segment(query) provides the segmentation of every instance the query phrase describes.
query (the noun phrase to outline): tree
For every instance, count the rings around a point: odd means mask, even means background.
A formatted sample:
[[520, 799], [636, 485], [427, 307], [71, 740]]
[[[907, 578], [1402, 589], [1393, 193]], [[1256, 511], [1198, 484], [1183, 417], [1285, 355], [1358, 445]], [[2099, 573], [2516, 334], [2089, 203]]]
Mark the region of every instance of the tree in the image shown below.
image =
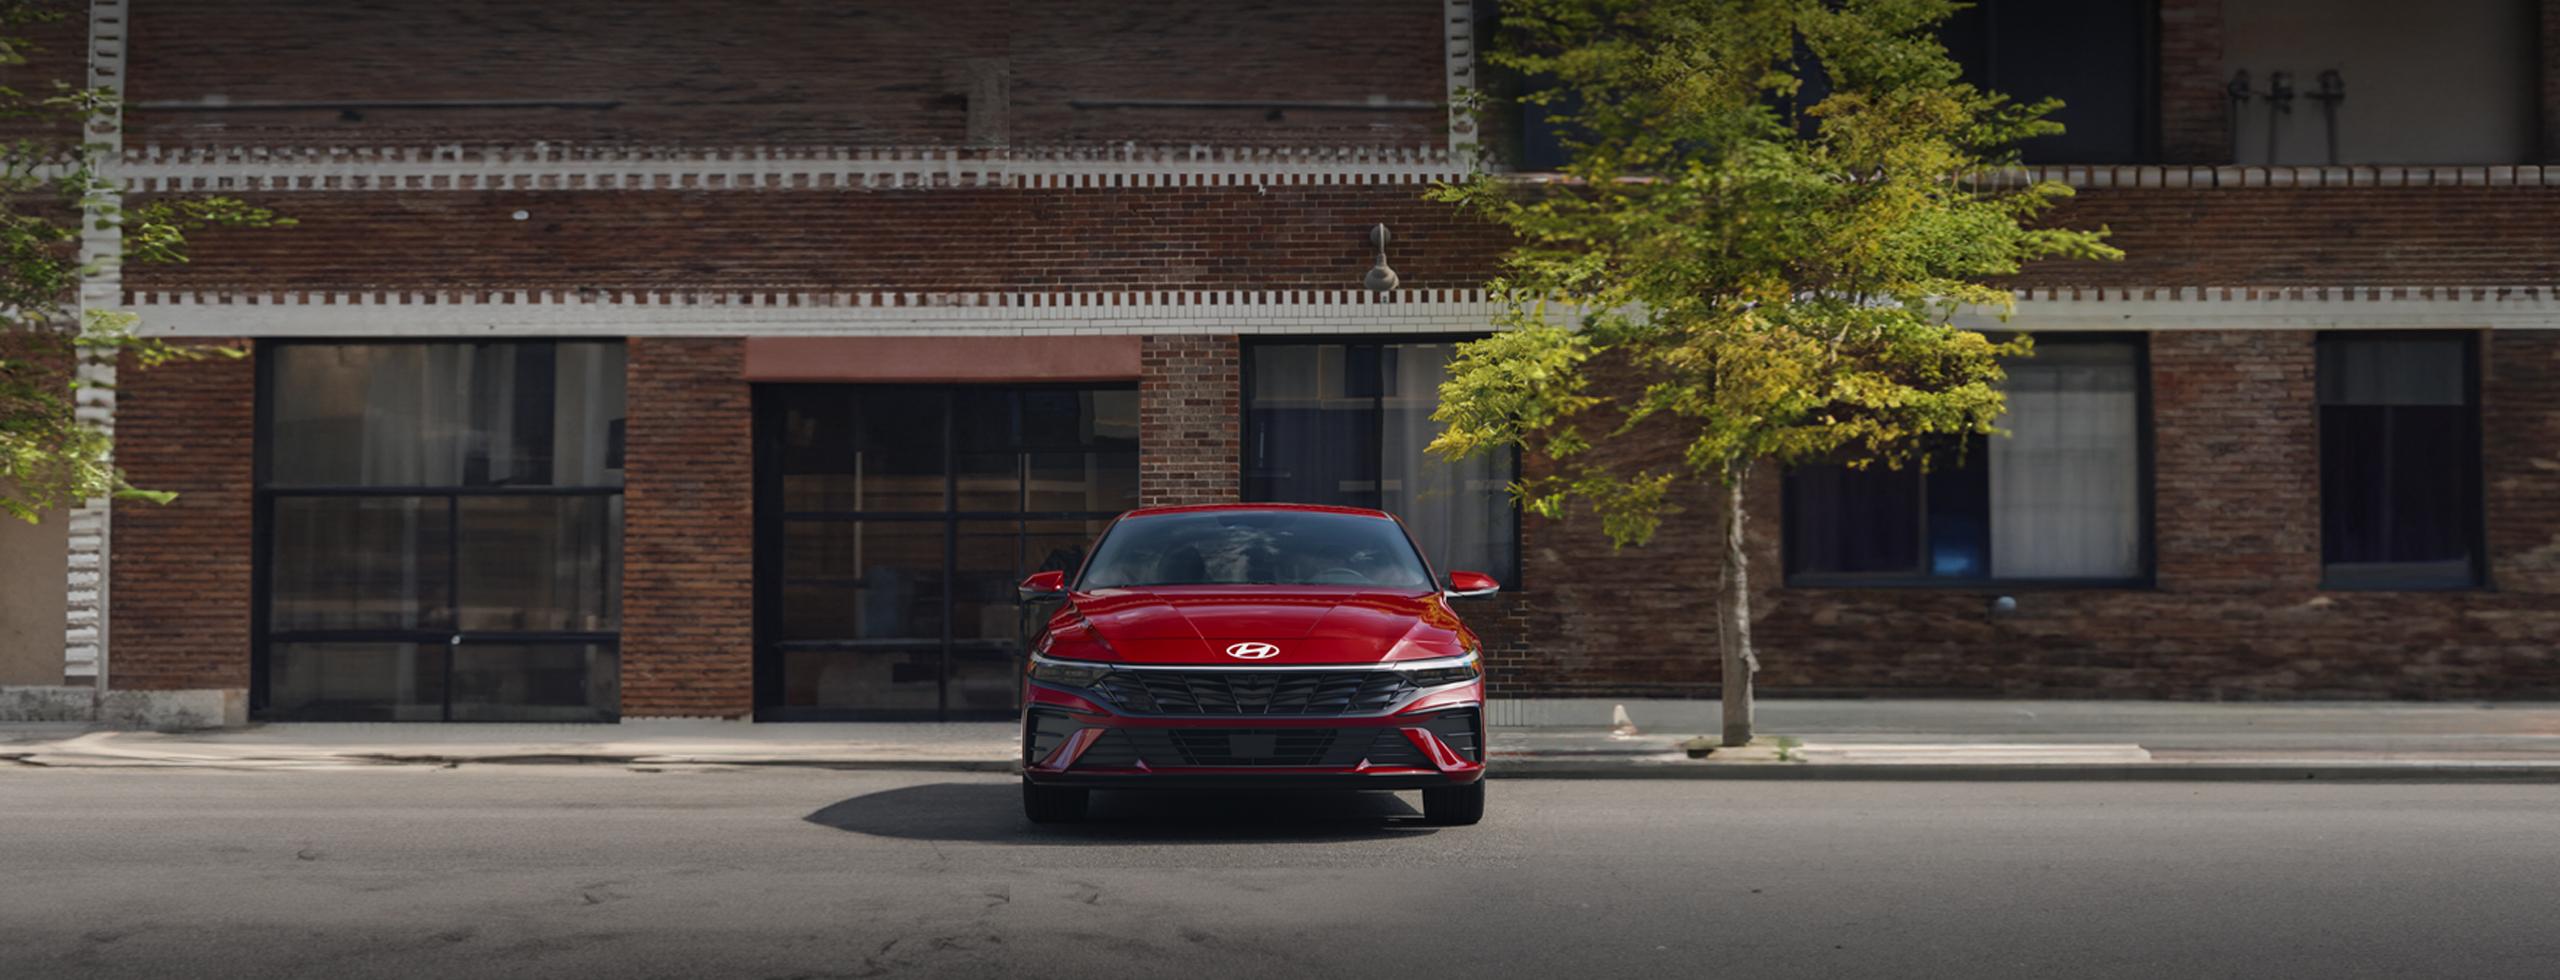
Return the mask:
[[[2028, 340], [1997, 341], [1950, 324], [1959, 308], [2010, 309], [2010, 294], [1990, 283], [2035, 258], [2116, 258], [2097, 232], [2034, 225], [2068, 187], [2001, 178], [2019, 140], [2057, 132], [2051, 100], [2025, 105], [1967, 84], [1933, 31], [1959, 5], [1949, 0], [1505, 0], [1493, 64], [1532, 81], [1521, 100], [1546, 106], [1570, 157], [1560, 180], [1536, 185], [1489, 174], [1432, 194], [1509, 229], [1518, 239], [1493, 284], [1502, 331], [1461, 348], [1442, 390], [1434, 452], [1453, 457], [1512, 445], [1546, 462], [1511, 489], [1527, 510], [1553, 518], [1581, 500], [1617, 546], [1643, 545], [1692, 490], [1706, 491], [1724, 533], [1717, 609], [1726, 745], [1746, 744], [1752, 735], [1751, 676], [1757, 670], [1745, 545], [1747, 480], [1759, 465], [1937, 466], [2003, 413], [2001, 357], [2029, 355]], [[1678, 461], [1645, 465], [1592, 449], [1641, 431], [1674, 439]]]
[[[212, 226], [274, 227], [293, 223], [267, 209], [224, 197], [167, 198], [124, 208], [109, 177], [100, 172], [108, 146], [88, 141], [87, 134], [120, 119], [119, 93], [56, 81], [40, 92], [0, 85], [0, 126], [10, 135], [0, 146], [0, 298], [0, 512], [33, 523], [46, 511], [108, 496], [167, 502], [173, 495], [131, 486], [112, 463], [111, 439], [103, 428], [80, 418], [76, 410], [84, 383], [73, 370], [80, 358], [113, 360], [124, 354], [145, 368], [177, 359], [241, 355], [238, 351], [181, 346], [137, 335], [138, 318], [129, 312], [78, 308], [75, 295], [82, 276], [96, 271], [79, 250], [84, 227], [121, 229], [121, 262], [184, 262], [188, 233]], [[67, 19], [72, 5], [46, 0], [0, 0], [0, 68], [21, 69], [43, 50], [30, 35]]]

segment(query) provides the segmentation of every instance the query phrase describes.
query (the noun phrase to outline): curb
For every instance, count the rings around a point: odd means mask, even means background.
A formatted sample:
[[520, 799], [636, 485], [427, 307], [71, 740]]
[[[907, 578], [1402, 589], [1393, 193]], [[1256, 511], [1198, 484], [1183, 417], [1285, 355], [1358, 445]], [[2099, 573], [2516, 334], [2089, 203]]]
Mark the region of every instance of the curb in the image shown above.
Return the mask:
[[[2465, 782], [2560, 783], [2560, 763], [2439, 761], [2350, 763], [2254, 762], [2163, 762], [2096, 764], [2000, 764], [1714, 763], [1662, 760], [1496, 759], [1489, 776], [1505, 780], [1938, 781], [2005, 782]], [[362, 754], [308, 758], [255, 758], [43, 757], [44, 753], [0, 753], [0, 767], [49, 769], [201, 769], [255, 771], [295, 770], [335, 764], [350, 767], [576, 766], [789, 768], [841, 771], [1013, 773], [1018, 767], [1011, 759], [902, 759], [890, 760], [715, 757], [541, 753], [508, 755]]]
[[1801, 781], [2146, 782], [2491, 782], [2560, 783], [2560, 764], [2427, 762], [2387, 763], [2160, 762], [2109, 764], [1695, 764], [1659, 763], [1615, 765], [1557, 761], [1516, 760], [1495, 765], [1490, 774], [1504, 779], [1632, 779]]

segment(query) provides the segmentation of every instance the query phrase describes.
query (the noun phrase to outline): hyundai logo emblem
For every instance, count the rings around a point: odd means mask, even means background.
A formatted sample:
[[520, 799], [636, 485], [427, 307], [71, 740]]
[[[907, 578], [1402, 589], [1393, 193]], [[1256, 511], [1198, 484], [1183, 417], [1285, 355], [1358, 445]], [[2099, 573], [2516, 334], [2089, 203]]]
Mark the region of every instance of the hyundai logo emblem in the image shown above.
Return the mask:
[[1278, 656], [1279, 650], [1276, 645], [1265, 642], [1244, 642], [1233, 644], [1226, 648], [1226, 654], [1237, 659], [1250, 660], [1262, 660]]

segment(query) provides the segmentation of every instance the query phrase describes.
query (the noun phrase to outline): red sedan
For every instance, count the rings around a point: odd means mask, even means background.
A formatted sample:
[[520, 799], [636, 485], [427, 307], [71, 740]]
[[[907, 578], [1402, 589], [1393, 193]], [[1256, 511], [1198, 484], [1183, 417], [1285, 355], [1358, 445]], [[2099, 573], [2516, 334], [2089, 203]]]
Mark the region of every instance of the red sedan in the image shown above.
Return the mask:
[[1422, 790], [1425, 820], [1440, 825], [1474, 824], [1483, 814], [1486, 738], [1479, 642], [1447, 600], [1496, 592], [1495, 580], [1475, 572], [1452, 572], [1443, 586], [1400, 522], [1380, 511], [1295, 505], [1222, 505], [1133, 510], [1107, 527], [1076, 574], [1042, 571], [1021, 583], [1024, 600], [1059, 602], [1034, 644], [1027, 672], [1022, 745], [1024, 811], [1037, 823], [1081, 820], [1092, 788]]

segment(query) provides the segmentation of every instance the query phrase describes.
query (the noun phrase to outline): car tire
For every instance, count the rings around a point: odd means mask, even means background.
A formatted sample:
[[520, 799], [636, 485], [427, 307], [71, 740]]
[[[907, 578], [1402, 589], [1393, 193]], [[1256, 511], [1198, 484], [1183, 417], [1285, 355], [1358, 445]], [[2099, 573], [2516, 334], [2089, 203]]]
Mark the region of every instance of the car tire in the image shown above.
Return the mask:
[[1459, 786], [1423, 789], [1424, 823], [1435, 826], [1464, 826], [1477, 824], [1483, 816], [1486, 797], [1486, 783], [1480, 779], [1475, 782]]
[[1040, 786], [1025, 778], [1022, 785], [1024, 813], [1031, 822], [1045, 824], [1073, 823], [1082, 821], [1088, 812], [1089, 791], [1084, 789]]

